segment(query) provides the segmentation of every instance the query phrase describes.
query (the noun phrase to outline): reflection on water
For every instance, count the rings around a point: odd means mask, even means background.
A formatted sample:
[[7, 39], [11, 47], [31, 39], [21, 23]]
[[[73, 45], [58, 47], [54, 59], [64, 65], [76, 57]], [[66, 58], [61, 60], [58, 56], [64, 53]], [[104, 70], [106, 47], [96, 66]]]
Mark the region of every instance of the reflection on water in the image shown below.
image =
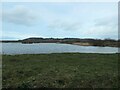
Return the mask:
[[58, 53], [69, 52], [73, 52], [88, 53], [116, 53], [118, 52], [118, 48], [112, 47], [103, 47], [87, 46], [82, 46], [74, 45], [66, 44], [50, 43], [44, 43], [30, 44], [14, 43], [2, 43], [2, 52], [0, 52], [0, 53], [7, 54], [33, 54], [48, 53]]

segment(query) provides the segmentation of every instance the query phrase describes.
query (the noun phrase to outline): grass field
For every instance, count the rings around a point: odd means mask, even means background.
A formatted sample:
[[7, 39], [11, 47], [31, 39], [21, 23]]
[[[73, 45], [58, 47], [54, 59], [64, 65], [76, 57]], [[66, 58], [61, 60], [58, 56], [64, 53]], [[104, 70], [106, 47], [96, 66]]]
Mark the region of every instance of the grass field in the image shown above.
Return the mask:
[[118, 86], [118, 55], [116, 54], [92, 54], [86, 53], [88, 54], [80, 53], [63, 53], [59, 54], [51, 54], [25, 55], [3, 55], [3, 59], [2, 61], [3, 69], [2, 67], [3, 73], [2, 71], [3, 76], [2, 80], [3, 88], [44, 88], [42, 87], [51, 88], [117, 88]]

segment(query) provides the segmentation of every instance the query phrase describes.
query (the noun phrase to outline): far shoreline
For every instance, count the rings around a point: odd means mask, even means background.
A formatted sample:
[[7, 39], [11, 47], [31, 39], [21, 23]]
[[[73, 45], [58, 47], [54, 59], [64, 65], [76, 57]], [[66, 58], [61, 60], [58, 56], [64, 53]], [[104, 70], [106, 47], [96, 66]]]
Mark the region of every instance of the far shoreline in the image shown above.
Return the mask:
[[53, 43], [68, 44], [76, 45], [85, 46], [92, 46], [107, 47], [118, 47], [119, 49], [120, 45], [120, 40], [108, 39], [103, 39], [105, 40], [99, 39], [90, 39], [92, 38], [87, 39], [73, 38], [48, 38], [34, 37], [30, 37], [32, 38], [28, 38], [21, 40], [0, 40], [0, 43], [19, 43], [26, 44], [41, 43]]

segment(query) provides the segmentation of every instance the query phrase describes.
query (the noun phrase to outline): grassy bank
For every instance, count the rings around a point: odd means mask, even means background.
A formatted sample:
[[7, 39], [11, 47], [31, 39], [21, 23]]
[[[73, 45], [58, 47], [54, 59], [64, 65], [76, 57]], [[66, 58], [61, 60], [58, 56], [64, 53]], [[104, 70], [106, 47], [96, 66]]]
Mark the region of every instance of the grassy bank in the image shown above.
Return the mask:
[[65, 53], [61, 54], [49, 54], [29, 55], [3, 55], [3, 87], [6, 88], [10, 87], [13, 88], [39, 88], [43, 87], [56, 88], [101, 88], [117, 88], [118, 82], [118, 74], [117, 70], [118, 68], [117, 64], [118, 60], [117, 54], [89, 54], [71, 53]]

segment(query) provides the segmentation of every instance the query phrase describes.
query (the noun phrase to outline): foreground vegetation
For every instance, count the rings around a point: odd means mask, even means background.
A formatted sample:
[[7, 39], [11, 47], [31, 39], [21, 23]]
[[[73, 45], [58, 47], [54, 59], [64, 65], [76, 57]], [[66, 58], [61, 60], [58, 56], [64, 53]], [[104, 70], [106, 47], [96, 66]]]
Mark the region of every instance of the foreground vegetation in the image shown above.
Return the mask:
[[117, 72], [118, 66], [118, 55], [116, 54], [93, 54], [73, 53], [62, 53], [60, 54], [52, 54], [24, 55], [3, 55], [3, 62], [2, 60], [3, 66], [3, 77], [2, 81], [3, 85], [3, 88], [44, 88], [42, 87], [51, 88], [117, 88], [118, 86], [118, 70]]

